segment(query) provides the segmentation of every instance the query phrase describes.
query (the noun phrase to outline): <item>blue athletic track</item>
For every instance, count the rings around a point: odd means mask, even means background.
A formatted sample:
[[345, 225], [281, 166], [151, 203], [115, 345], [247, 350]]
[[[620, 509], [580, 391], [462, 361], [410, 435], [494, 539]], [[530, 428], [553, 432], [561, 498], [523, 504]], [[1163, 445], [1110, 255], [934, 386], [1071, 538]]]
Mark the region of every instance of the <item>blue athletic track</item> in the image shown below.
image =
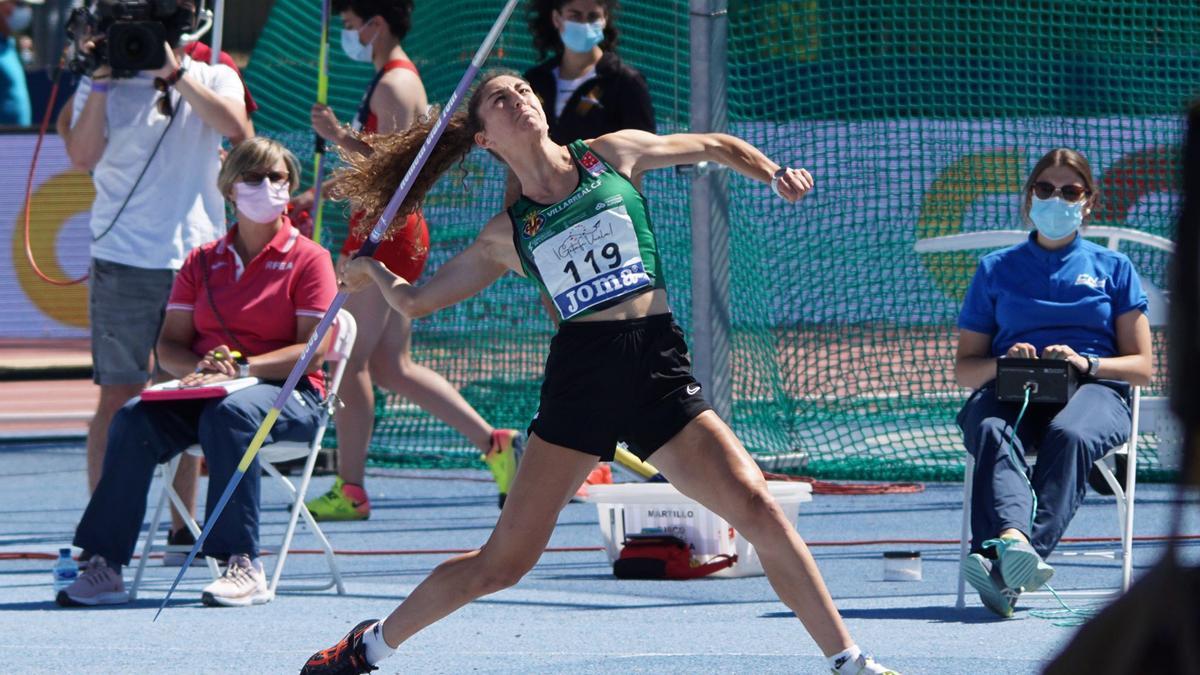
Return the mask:
[[[208, 580], [206, 568], [190, 570], [158, 623], [150, 621], [176, 571], [154, 560], [136, 604], [96, 609], [61, 609], [52, 603], [51, 560], [20, 557], [22, 553], [50, 554], [68, 544], [87, 497], [81, 441], [0, 444], [0, 671], [7, 673], [296, 673], [309, 653], [331, 644], [360, 619], [385, 616], [446, 554], [341, 556], [348, 593], [282, 593], [271, 603], [251, 608], [215, 609], [201, 605], [198, 591]], [[382, 665], [382, 673], [827, 673], [818, 648], [773, 593], [765, 577], [661, 582], [616, 580], [600, 550], [546, 553], [533, 571], [515, 587], [476, 602], [418, 635]], [[954, 609], [958, 546], [943, 544], [821, 546], [813, 548], [832, 594], [858, 643], [885, 663], [906, 673], [1034, 673], [1065, 644], [1076, 630], [1031, 614], [1030, 609], [1056, 609], [1053, 599], [1024, 602], [1012, 620], [997, 620], [970, 594], [966, 610]], [[485, 471], [432, 472], [371, 470], [367, 481], [374, 507], [370, 521], [328, 524], [325, 529], [335, 548], [355, 551], [456, 549], [476, 547], [486, 540], [498, 514], [494, 489]], [[817, 496], [800, 509], [799, 530], [813, 544], [878, 539], [958, 540], [961, 485], [929, 484], [923, 493], [874, 496]], [[1052, 557], [1058, 589], [1110, 588], [1119, 582], [1119, 564], [1096, 556]], [[595, 506], [571, 503], [562, 513], [550, 547], [595, 547], [601, 543]], [[1137, 489], [1136, 536], [1166, 535], [1174, 494], [1170, 486], [1143, 484]], [[1114, 536], [1116, 522], [1112, 500], [1091, 493], [1066, 535], [1070, 537]], [[923, 581], [882, 582], [882, 550], [915, 549], [923, 554]], [[278, 542], [287, 519], [283, 491], [264, 479], [263, 543]], [[285, 579], [313, 579], [325, 570], [322, 556], [301, 553], [289, 557]], [[1165, 550], [1159, 542], [1136, 545], [1135, 573], [1144, 572]], [[294, 546], [314, 550], [315, 539], [302, 530]], [[1112, 546], [1078, 545], [1064, 549], [1093, 553]], [[326, 490], [333, 478], [317, 477], [312, 493]], [[1183, 550], [1194, 562], [1200, 543], [1192, 541]], [[1186, 531], [1200, 532], [1194, 516]]]

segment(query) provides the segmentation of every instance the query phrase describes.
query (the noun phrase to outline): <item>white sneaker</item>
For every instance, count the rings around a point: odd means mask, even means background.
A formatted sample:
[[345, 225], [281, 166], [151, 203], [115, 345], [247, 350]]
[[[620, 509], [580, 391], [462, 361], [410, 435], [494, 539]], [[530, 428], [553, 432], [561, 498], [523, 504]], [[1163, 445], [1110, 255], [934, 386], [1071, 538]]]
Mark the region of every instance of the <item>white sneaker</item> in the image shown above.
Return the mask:
[[871, 656], [864, 654], [860, 654], [858, 658], [842, 665], [838, 668], [830, 670], [835, 675], [847, 674], [862, 675], [899, 675], [898, 672], [887, 668], [876, 662]]
[[264, 604], [272, 600], [267, 588], [266, 577], [260, 561], [251, 561], [248, 555], [241, 554], [231, 556], [223, 575], [202, 590], [202, 600], [205, 605], [237, 607]]
[[122, 575], [110, 567], [102, 556], [93, 555], [76, 580], [66, 588], [58, 592], [56, 599], [57, 604], [64, 607], [77, 606], [89, 606], [123, 604], [129, 602], [129, 596], [124, 587]]

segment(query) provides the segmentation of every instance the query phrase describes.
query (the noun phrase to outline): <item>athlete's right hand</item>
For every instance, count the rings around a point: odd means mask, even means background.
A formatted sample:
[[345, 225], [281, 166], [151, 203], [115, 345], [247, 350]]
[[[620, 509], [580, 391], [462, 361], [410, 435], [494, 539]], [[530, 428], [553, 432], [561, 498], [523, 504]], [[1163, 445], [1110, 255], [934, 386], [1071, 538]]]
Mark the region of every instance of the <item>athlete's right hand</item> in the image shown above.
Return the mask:
[[351, 259], [345, 263], [341, 270], [340, 286], [347, 292], [356, 292], [375, 283], [376, 274], [383, 273], [390, 274], [386, 267], [377, 259], [365, 256]]
[[1009, 348], [1006, 354], [1007, 358], [1025, 358], [1032, 359], [1037, 358], [1037, 352], [1034, 346], [1028, 343], [1016, 343]]
[[805, 169], [786, 168], [775, 182], [777, 193], [780, 197], [790, 203], [794, 203], [805, 197], [812, 189], [814, 185], [814, 180], [811, 174]]

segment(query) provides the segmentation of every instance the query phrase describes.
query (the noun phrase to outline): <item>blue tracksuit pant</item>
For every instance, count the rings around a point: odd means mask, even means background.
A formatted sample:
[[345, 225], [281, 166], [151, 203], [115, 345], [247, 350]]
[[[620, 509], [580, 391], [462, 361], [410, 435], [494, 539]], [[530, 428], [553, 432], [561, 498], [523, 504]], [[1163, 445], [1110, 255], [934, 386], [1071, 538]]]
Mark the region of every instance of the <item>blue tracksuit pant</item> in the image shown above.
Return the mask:
[[[956, 418], [963, 432], [966, 449], [976, 460], [971, 507], [972, 551], [980, 553], [983, 542], [1010, 528], [1023, 532], [1043, 558], [1055, 548], [1085, 495], [1088, 473], [1094, 461], [1127, 440], [1131, 427], [1131, 414], [1125, 395], [1128, 387], [1121, 383], [1091, 382], [1081, 385], [1065, 406], [1052, 404], [1030, 404], [1013, 439], [1011, 430], [1022, 404], [997, 401], [993, 381], [972, 394]], [[1029, 485], [1021, 474], [1029, 476], [1037, 499], [1037, 509], [1030, 532], [1030, 515], [1034, 505]], [[1031, 448], [1038, 454], [1032, 475], [1024, 453]], [[1010, 441], [1015, 452], [1008, 452]]]
[[[129, 564], [139, 536], [146, 509], [147, 496], [156, 466], [198, 442], [203, 449], [209, 473], [206, 510], [213, 509], [281, 388], [277, 384], [262, 383], [216, 399], [146, 403], [135, 397], [117, 412], [110, 427], [102, 476], [77, 528], [73, 544], [112, 563]], [[223, 559], [235, 554], [258, 555], [259, 490], [261, 473], [257, 458], [250, 465], [202, 547], [205, 555]], [[309, 383], [304, 380], [289, 398], [265, 442], [311, 440], [321, 420], [320, 399]]]

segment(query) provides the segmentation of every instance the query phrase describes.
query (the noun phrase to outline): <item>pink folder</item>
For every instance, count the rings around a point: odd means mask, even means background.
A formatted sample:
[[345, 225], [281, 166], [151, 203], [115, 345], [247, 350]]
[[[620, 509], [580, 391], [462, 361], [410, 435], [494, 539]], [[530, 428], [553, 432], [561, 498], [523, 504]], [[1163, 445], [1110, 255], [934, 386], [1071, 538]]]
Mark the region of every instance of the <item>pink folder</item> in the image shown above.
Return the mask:
[[255, 376], [230, 380], [200, 386], [180, 387], [180, 380], [175, 380], [158, 384], [148, 388], [141, 393], [141, 400], [150, 402], [214, 398], [219, 398], [259, 383], [259, 379]]

